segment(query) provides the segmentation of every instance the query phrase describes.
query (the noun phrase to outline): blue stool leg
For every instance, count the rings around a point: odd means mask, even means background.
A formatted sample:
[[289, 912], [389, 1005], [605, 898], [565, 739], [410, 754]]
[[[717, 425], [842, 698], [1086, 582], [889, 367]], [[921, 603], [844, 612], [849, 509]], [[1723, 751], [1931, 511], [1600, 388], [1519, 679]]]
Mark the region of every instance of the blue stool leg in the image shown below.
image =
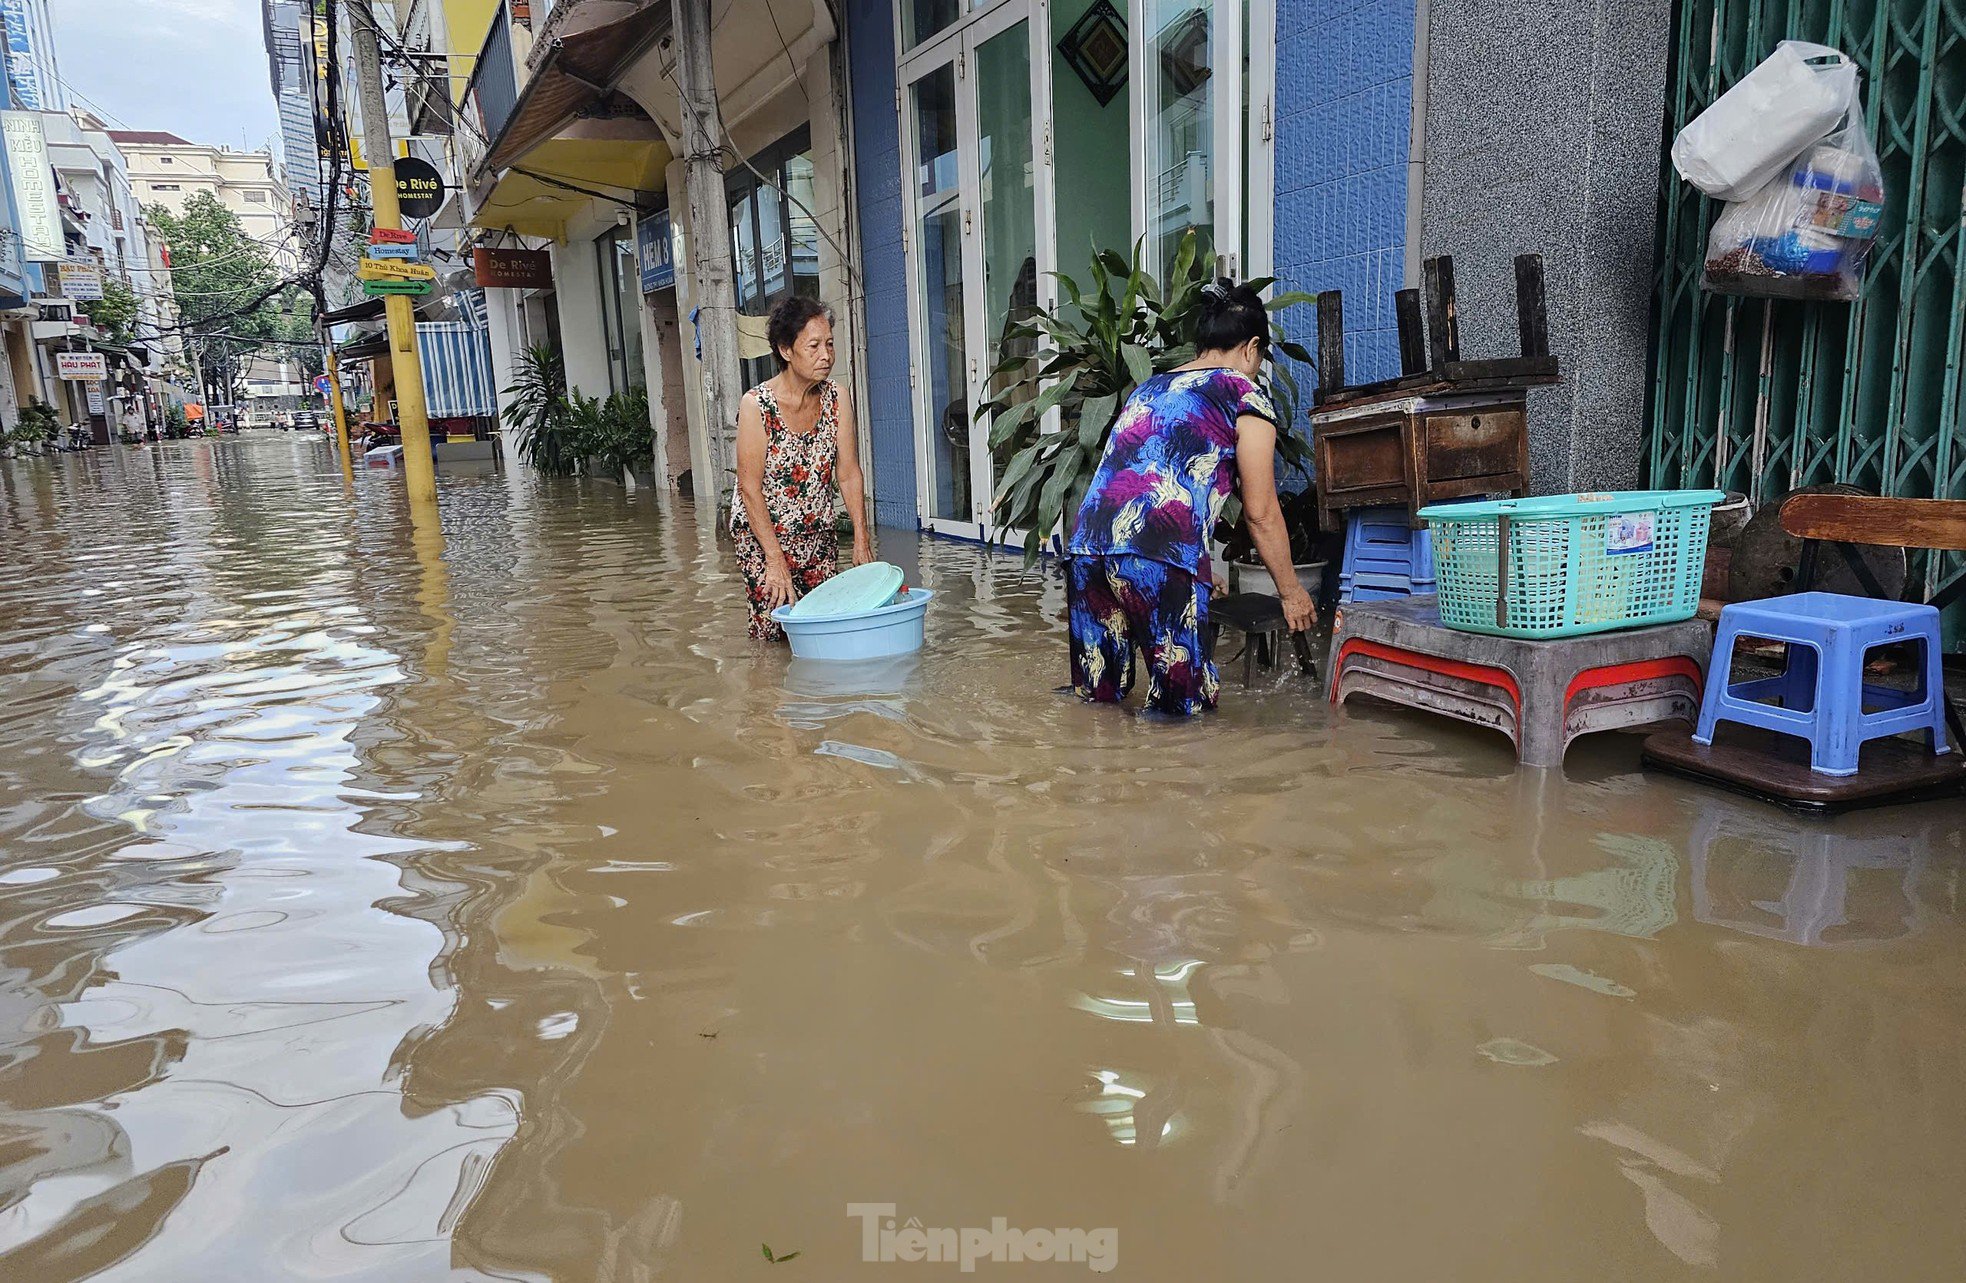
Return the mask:
[[1723, 610], [1712, 652], [1699, 717], [1691, 740], [1704, 746], [1712, 745], [1723, 702], [1729, 689], [1733, 656], [1739, 630], [1727, 617], [1727, 611]]
[[1921, 635], [1921, 645], [1924, 661], [1921, 694], [1930, 700], [1932, 708], [1930, 726], [1927, 738], [1929, 749], [1937, 756], [1950, 751], [1946, 727], [1945, 710], [1946, 706], [1941, 655], [1942, 647], [1935, 628]]
[[[1817, 664], [1818, 677], [1811, 740], [1811, 769], [1818, 773], [1841, 776], [1856, 774], [1863, 740], [1861, 683], [1863, 650], [1846, 631], [1837, 630], [1827, 638]], [[1841, 691], [1849, 696], [1848, 700], [1832, 698], [1832, 693]]]

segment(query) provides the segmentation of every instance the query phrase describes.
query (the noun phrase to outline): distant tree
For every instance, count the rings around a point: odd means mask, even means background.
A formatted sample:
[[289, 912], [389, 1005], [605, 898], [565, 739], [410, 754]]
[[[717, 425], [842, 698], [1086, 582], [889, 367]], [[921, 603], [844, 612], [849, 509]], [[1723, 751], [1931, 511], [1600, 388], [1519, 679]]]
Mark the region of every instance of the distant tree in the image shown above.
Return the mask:
[[269, 248], [246, 234], [237, 216], [210, 193], [200, 193], [186, 202], [182, 215], [154, 205], [147, 212], [170, 251], [171, 276], [189, 346], [194, 350], [204, 373], [208, 401], [236, 404], [245, 357], [256, 350], [294, 360], [309, 377], [321, 370], [321, 357], [315, 342], [312, 301], [298, 285], [289, 285], [241, 315], [231, 315], [281, 281]]
[[118, 279], [105, 279], [102, 299], [85, 302], [81, 307], [93, 323], [109, 330], [113, 341], [118, 344], [128, 344], [134, 336], [134, 324], [138, 315], [138, 299], [133, 289]]

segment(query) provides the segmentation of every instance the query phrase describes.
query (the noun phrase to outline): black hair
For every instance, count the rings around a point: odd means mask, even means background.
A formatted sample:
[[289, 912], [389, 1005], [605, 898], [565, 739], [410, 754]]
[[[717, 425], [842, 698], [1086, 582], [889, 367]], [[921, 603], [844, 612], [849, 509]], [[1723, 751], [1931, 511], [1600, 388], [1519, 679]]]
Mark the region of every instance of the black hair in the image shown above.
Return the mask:
[[782, 300], [772, 308], [767, 320], [767, 336], [773, 356], [782, 370], [790, 364], [783, 354], [784, 350], [793, 347], [806, 326], [814, 319], [824, 318], [830, 326], [834, 320], [832, 310], [817, 300], [806, 296], [794, 295]]
[[1259, 340], [1266, 356], [1271, 332], [1268, 314], [1260, 295], [1248, 285], [1223, 277], [1203, 286], [1195, 334], [1195, 345], [1198, 352], [1234, 350], [1253, 339]]

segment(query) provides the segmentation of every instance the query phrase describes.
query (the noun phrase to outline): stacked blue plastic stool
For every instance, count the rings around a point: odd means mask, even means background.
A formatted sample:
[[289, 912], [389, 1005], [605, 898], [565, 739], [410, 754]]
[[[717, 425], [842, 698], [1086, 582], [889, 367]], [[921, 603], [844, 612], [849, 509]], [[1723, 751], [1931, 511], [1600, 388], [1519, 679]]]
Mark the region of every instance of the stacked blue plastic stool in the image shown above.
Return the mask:
[[[1804, 738], [1811, 744], [1810, 763], [1813, 772], [1836, 776], [1855, 775], [1863, 743], [1912, 731], [1924, 731], [1933, 754], [1949, 752], [1944, 719], [1939, 610], [1931, 606], [1815, 592], [1724, 606], [1714, 644], [1713, 665], [1693, 742], [1711, 747], [1718, 723], [1728, 721]], [[1921, 643], [1920, 681], [1912, 692], [1863, 682], [1867, 654], [1875, 647], [1908, 642]], [[1741, 637], [1788, 643], [1787, 665], [1781, 675], [1736, 684], [1728, 680], [1728, 664]]]
[[1343, 602], [1389, 600], [1434, 593], [1436, 588], [1429, 529], [1424, 522], [1415, 527], [1404, 507], [1356, 508], [1347, 512], [1347, 530], [1341, 570], [1339, 599]]

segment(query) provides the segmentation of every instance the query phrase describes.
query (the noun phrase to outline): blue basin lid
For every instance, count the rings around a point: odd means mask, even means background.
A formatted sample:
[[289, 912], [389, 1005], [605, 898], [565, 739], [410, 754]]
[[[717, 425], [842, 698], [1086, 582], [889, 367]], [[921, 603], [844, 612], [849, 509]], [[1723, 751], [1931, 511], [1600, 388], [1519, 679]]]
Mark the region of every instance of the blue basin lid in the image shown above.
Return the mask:
[[904, 573], [899, 567], [883, 562], [873, 562], [852, 568], [832, 577], [805, 595], [785, 610], [786, 615], [793, 618], [850, 615], [879, 609], [892, 601], [904, 581]]

